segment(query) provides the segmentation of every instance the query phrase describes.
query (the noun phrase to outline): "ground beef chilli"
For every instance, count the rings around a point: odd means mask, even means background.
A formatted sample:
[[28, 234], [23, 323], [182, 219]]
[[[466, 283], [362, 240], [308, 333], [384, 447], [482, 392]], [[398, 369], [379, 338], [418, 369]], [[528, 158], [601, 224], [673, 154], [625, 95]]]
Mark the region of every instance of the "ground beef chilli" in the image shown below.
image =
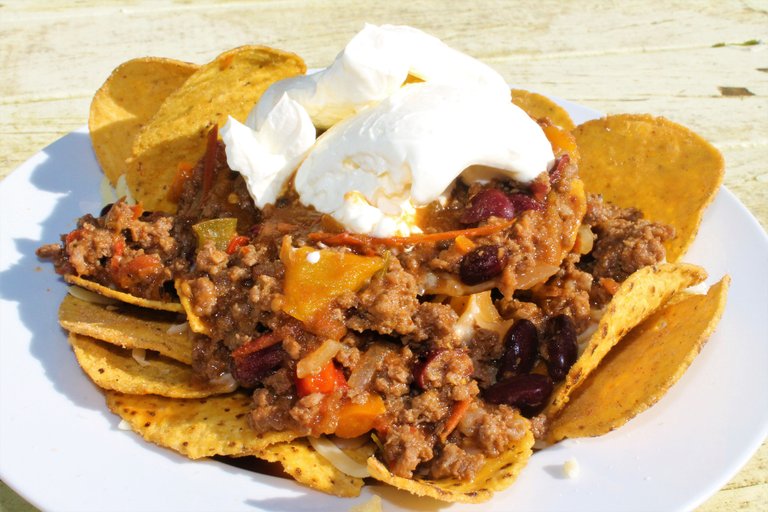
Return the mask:
[[[599, 196], [585, 196], [575, 162], [561, 152], [554, 168], [529, 185], [502, 180], [470, 185], [455, 183], [446, 199], [420, 210], [418, 219], [425, 234], [406, 239], [375, 239], [348, 233], [332, 219], [302, 205], [291, 191], [261, 211], [253, 205], [242, 177], [228, 168], [221, 144], [213, 160], [199, 164], [179, 188], [177, 214], [146, 211], [121, 199], [96, 217], [86, 214], [60, 244], [41, 247], [37, 254], [53, 260], [58, 273], [79, 276], [146, 299], [175, 300], [174, 282], [179, 283], [189, 301], [188, 308], [207, 328], [195, 334], [193, 368], [210, 380], [229, 374], [253, 393], [252, 426], [256, 432], [291, 430], [303, 435], [337, 434], [352, 437], [375, 431], [380, 457], [397, 476], [471, 480], [487, 459], [499, 456], [526, 433], [527, 421], [516, 416], [502, 392], [512, 379], [527, 377], [498, 369], [501, 361], [523, 341], [485, 325], [461, 335], [467, 314], [451, 297], [488, 292], [505, 325], [530, 320], [534, 335], [544, 333], [551, 318], [566, 316], [578, 335], [590, 327], [595, 310], [605, 305], [618, 284], [639, 268], [665, 259], [663, 242], [673, 236], [673, 229], [642, 218], [641, 212], [605, 204]], [[288, 242], [292, 248], [308, 247], [326, 253], [378, 256], [384, 264], [360, 288], [344, 290], [331, 298], [321, 315], [334, 329], [325, 334], [286, 313], [286, 265], [280, 255]], [[235, 219], [235, 228], [223, 245], [196, 237], [194, 226], [212, 219]], [[298, 378], [298, 367], [330, 347], [332, 351], [308, 377]], [[345, 424], [346, 411], [351, 407], [375, 412], [363, 426]], [[541, 434], [545, 429], [535, 407], [520, 407]]]

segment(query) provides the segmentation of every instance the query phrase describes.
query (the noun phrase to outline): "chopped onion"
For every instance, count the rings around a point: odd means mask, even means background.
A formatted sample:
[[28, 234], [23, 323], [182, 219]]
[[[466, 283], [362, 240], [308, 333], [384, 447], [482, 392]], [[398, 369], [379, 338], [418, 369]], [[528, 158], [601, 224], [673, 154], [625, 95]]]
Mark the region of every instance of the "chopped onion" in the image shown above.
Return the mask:
[[341, 343], [331, 339], [327, 339], [315, 350], [300, 360], [297, 364], [297, 378], [304, 378], [310, 375], [318, 374], [337, 353], [341, 347]]
[[461, 341], [467, 342], [472, 336], [476, 327], [494, 331], [500, 336], [504, 335], [513, 321], [502, 319], [492, 301], [490, 291], [480, 292], [465, 298], [459, 298], [454, 301], [460, 307], [464, 306], [460, 316], [454, 328], [454, 331]]
[[372, 379], [375, 372], [378, 368], [389, 350], [385, 345], [375, 343], [362, 355], [357, 365], [350, 375], [348, 382], [351, 389], [364, 389]]
[[364, 478], [371, 476], [366, 466], [360, 463], [351, 458], [333, 443], [325, 437], [310, 437], [308, 439], [313, 448], [323, 457], [341, 472], [353, 477]]
[[496, 286], [496, 281], [492, 279], [479, 284], [470, 286], [463, 283], [453, 274], [445, 273], [436, 274], [434, 273], [429, 273], [425, 275], [420, 295], [445, 295], [453, 297], [460, 297], [469, 295], [492, 289]]
[[343, 450], [353, 450], [361, 447], [369, 442], [371, 438], [369, 432], [360, 436], [352, 438], [343, 438], [333, 435], [329, 436], [329, 440], [339, 448]]
[[149, 363], [146, 359], [146, 349], [133, 348], [131, 353], [132, 357], [139, 365], [148, 367]]
[[173, 325], [167, 329], [167, 334], [172, 335], [178, 334], [182, 334], [187, 332], [189, 326], [188, 322], [183, 322], [185, 323], [177, 324]]
[[118, 303], [117, 301], [86, 289], [74, 285], [68, 287], [68, 293], [74, 297], [91, 303], [105, 305], [110, 305]]
[[122, 418], [117, 427], [120, 430], [127, 431], [131, 431], [132, 429], [130, 423], [123, 419]]
[[579, 228], [575, 244], [573, 250], [579, 254], [587, 254], [592, 251], [595, 237], [589, 226], [582, 224]]

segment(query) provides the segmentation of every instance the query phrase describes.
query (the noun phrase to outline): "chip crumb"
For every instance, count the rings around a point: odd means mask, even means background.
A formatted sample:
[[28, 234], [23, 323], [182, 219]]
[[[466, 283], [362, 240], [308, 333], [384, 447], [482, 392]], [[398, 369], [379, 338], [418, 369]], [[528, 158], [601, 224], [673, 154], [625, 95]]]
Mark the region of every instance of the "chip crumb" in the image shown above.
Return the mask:
[[381, 512], [383, 511], [381, 498], [377, 495], [373, 495], [370, 499], [362, 503], [352, 506], [349, 510], [349, 512]]
[[578, 477], [580, 472], [580, 468], [578, 463], [574, 457], [565, 461], [563, 465], [563, 472], [567, 479], [574, 479]]

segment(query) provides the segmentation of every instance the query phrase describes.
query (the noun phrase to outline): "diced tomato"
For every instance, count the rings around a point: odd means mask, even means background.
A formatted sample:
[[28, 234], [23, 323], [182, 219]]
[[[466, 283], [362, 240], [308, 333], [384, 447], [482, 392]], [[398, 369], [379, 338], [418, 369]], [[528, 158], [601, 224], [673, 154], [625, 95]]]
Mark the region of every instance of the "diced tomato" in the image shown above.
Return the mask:
[[65, 238], [65, 243], [68, 244], [72, 243], [73, 241], [78, 240], [82, 238], [82, 231], [81, 229], [77, 229], [67, 234]]
[[110, 270], [117, 285], [124, 288], [128, 288], [135, 283], [148, 280], [163, 272], [163, 266], [159, 258], [155, 255], [141, 254], [133, 258], [125, 261], [120, 256], [113, 256], [110, 262]]
[[234, 254], [239, 248], [248, 244], [249, 238], [246, 236], [239, 235], [231, 239], [226, 249], [227, 254]]
[[162, 265], [158, 257], [154, 255], [141, 254], [130, 260], [127, 264], [123, 265], [121, 270], [126, 274], [135, 280], [142, 280], [154, 275], [162, 271]]
[[133, 220], [137, 220], [142, 214], [144, 210], [142, 205], [141, 204], [137, 204], [129, 207], [132, 210], [133, 214]]
[[109, 269], [114, 275], [119, 271], [120, 263], [121, 258], [125, 250], [126, 245], [124, 239], [118, 236], [113, 243], [112, 250], [112, 256], [109, 262]]
[[347, 383], [342, 371], [336, 367], [332, 360], [327, 363], [327, 364], [319, 373], [302, 378], [296, 378], [296, 386], [299, 396], [305, 396], [314, 393], [320, 393], [327, 394], [331, 393], [338, 388], [347, 388]]

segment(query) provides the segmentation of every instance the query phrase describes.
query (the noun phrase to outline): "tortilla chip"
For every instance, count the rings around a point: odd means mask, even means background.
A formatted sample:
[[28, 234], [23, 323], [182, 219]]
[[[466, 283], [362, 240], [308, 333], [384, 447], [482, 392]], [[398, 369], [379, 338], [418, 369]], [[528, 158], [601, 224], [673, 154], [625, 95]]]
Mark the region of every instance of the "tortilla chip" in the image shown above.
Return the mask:
[[718, 150], [698, 135], [686, 128], [661, 117], [625, 114], [612, 116], [584, 123], [574, 130], [581, 157], [579, 173], [585, 184], [587, 191], [602, 194], [606, 200], [622, 207], [635, 207], [642, 211], [648, 219], [674, 226], [677, 236], [665, 243], [668, 261], [674, 262], [680, 259], [694, 239], [704, 211], [713, 198], [723, 181], [724, 161]]
[[111, 411], [130, 424], [131, 428], [145, 439], [160, 446], [167, 447], [193, 459], [218, 455], [241, 456], [250, 455], [272, 444], [289, 441], [297, 436], [290, 432], [259, 434], [250, 427], [248, 419], [252, 403], [250, 395], [242, 393], [235, 393], [199, 399], [174, 399], [150, 395], [127, 395], [105, 389], [107, 404]]
[[83, 278], [79, 276], [66, 274], [63, 279], [68, 283], [79, 286], [86, 289], [107, 297], [115, 299], [128, 304], [156, 310], [183, 313], [184, 309], [180, 303], [176, 302], [166, 302], [141, 298], [124, 292], [118, 291], [108, 287]]
[[175, 287], [181, 303], [185, 311], [189, 325], [190, 330], [195, 333], [202, 334], [209, 336], [211, 333], [211, 329], [207, 322], [200, 316], [194, 310], [191, 299], [192, 293], [189, 280], [177, 279], [175, 282]]
[[114, 344], [123, 348], [152, 350], [162, 355], [191, 366], [193, 344], [186, 331], [169, 335], [169, 329], [176, 327], [179, 322], [176, 316], [172, 314], [139, 308], [122, 303], [115, 305], [103, 305], [85, 301], [67, 294], [59, 308], [59, 321], [63, 328], [71, 332]]
[[297, 481], [314, 489], [341, 497], [357, 497], [364, 483], [363, 479], [350, 476], [340, 471], [327, 460], [316, 452], [306, 439], [300, 438], [287, 443], [273, 444], [255, 453], [257, 457], [272, 462], [279, 462], [287, 473]]
[[575, 126], [570, 116], [566, 110], [550, 99], [540, 94], [520, 89], [512, 89], [512, 102], [523, 110], [535, 119], [547, 118], [554, 124], [567, 131], [573, 130]]
[[229, 115], [243, 122], [266, 88], [275, 81], [304, 73], [307, 69], [301, 58], [293, 54], [261, 46], [245, 46], [225, 52], [199, 69], [178, 89], [169, 96], [156, 113], [135, 138], [126, 174], [127, 182], [134, 198], [148, 210], [160, 210], [173, 213], [177, 207], [167, 196], [179, 168], [196, 164], [205, 152], [207, 134], [212, 123], [224, 126]]
[[658, 401], [684, 373], [714, 330], [724, 310], [730, 278], [726, 276], [705, 295], [686, 295], [682, 300], [672, 301], [657, 311], [623, 338], [612, 350], [578, 390], [573, 393], [567, 405], [549, 426], [547, 436], [551, 443], [565, 438], [585, 437], [602, 435], [622, 425]]
[[451, 479], [433, 481], [416, 478], [410, 479], [397, 476], [391, 473], [382, 462], [374, 457], [368, 458], [368, 468], [373, 478], [418, 496], [425, 496], [448, 502], [478, 503], [486, 501], [491, 498], [494, 492], [502, 490], [510, 486], [514, 481], [531, 456], [534, 439], [529, 423], [520, 416], [521, 420], [526, 421], [529, 427], [525, 435], [519, 439], [515, 445], [498, 457], [486, 459], [486, 463], [478, 472], [472, 481], [462, 481]]
[[164, 58], [146, 57], [127, 61], [116, 68], [96, 93], [91, 103], [89, 118], [89, 132], [96, 157], [103, 171], [114, 187], [119, 176], [125, 172], [126, 160], [130, 156], [134, 138], [141, 128], [155, 114], [166, 97], [178, 88], [198, 69], [198, 65]]
[[595, 332], [589, 340], [583, 352], [569, 371], [565, 380], [557, 385], [543, 414], [551, 418], [558, 414], [568, 401], [571, 394], [597, 366], [613, 346], [627, 333], [665, 303], [677, 292], [702, 281], [706, 278], [705, 270], [695, 265], [680, 263], [645, 267], [635, 272], [621, 284], [606, 308]]
[[215, 383], [206, 382], [196, 375], [190, 366], [153, 354], [146, 354], [145, 360], [141, 363], [134, 358], [131, 351], [81, 335], [70, 333], [68, 340], [73, 348], [78, 362], [83, 370], [95, 384], [102, 388], [129, 394], [153, 394], [174, 398], [199, 398], [232, 392], [232, 384], [227, 382]]

